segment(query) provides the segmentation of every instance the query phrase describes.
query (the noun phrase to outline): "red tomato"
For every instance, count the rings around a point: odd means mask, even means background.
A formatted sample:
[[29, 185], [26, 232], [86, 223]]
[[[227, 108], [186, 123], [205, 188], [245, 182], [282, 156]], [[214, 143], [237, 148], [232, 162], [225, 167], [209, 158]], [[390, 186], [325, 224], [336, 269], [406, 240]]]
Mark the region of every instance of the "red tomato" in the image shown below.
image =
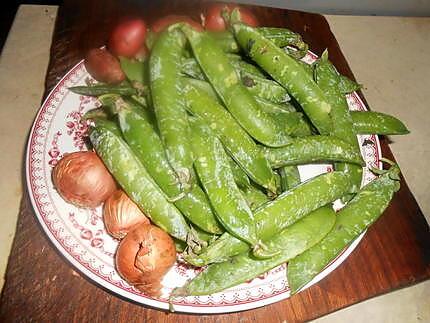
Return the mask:
[[206, 11], [205, 29], [213, 31], [222, 31], [226, 29], [225, 21], [222, 16], [222, 12], [226, 7], [229, 13], [236, 8], [240, 10], [242, 22], [256, 28], [259, 24], [258, 20], [252, 12], [247, 9], [237, 5], [231, 4], [217, 3], [213, 3], [215, 4], [210, 5]]
[[175, 24], [176, 23], [183, 22], [187, 23], [193, 27], [195, 29], [199, 31], [203, 31], [203, 27], [197, 22], [191, 18], [187, 16], [179, 15], [168, 15], [166, 16], [161, 18], [155, 21], [152, 25], [152, 30], [157, 33], [162, 31], [164, 30], [171, 25]]
[[117, 56], [124, 56], [129, 58], [133, 58], [141, 49], [144, 44], [146, 33], [146, 26], [145, 22], [141, 19], [136, 18], [134, 19], [129, 19], [125, 20], [117, 25], [112, 32], [108, 43], [108, 47], [113, 54]]

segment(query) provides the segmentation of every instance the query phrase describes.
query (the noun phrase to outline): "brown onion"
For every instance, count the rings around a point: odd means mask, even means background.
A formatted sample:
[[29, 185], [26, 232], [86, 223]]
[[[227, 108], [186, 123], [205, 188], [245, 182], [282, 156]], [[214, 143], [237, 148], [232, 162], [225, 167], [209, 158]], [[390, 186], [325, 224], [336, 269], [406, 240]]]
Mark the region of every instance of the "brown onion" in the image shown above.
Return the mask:
[[80, 207], [87, 207], [91, 208], [99, 205], [107, 199], [116, 189], [116, 184], [113, 178], [110, 174], [101, 160], [95, 152], [87, 151], [66, 154], [57, 164], [53, 170], [52, 175], [53, 183], [58, 192], [64, 200]]
[[166, 232], [155, 226], [148, 224], [142, 224], [133, 228], [120, 243], [116, 253], [116, 267], [119, 273], [126, 281], [140, 290], [150, 295], [154, 296], [158, 296], [162, 287], [161, 282], [162, 278], [173, 265], [176, 259], [176, 252], [174, 243], [172, 239]]
[[86, 69], [91, 76], [98, 81], [110, 84], [116, 84], [121, 82], [125, 79], [125, 75], [121, 68], [120, 63], [117, 58], [105, 49], [96, 48], [88, 51], [85, 57], [84, 64]]
[[150, 222], [143, 212], [139, 208], [122, 190], [117, 190], [104, 202], [103, 215], [104, 222], [107, 232], [115, 238], [120, 240], [135, 226], [142, 223], [149, 224]]

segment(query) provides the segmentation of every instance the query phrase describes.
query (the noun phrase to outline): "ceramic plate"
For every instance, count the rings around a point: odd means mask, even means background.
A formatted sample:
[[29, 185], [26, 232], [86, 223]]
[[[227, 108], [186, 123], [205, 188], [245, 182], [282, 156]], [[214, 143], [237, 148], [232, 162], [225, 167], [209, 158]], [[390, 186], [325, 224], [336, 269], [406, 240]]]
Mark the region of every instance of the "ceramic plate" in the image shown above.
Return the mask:
[[[81, 61], [69, 71], [59, 82], [45, 100], [36, 117], [29, 138], [26, 159], [26, 169], [28, 190], [37, 217], [49, 238], [62, 254], [72, 265], [89, 278], [112, 292], [139, 303], [165, 310], [169, 307], [167, 295], [172, 288], [180, 286], [199, 272], [179, 261], [175, 265], [164, 278], [165, 289], [161, 298], [156, 299], [143, 294], [123, 281], [115, 270], [113, 257], [118, 243], [107, 234], [104, 228], [101, 215], [101, 208], [93, 209], [79, 209], [63, 201], [54, 188], [51, 179], [52, 168], [64, 154], [85, 149], [84, 139], [87, 128], [80, 120], [82, 114], [98, 105], [95, 99], [78, 95], [68, 91], [68, 87], [85, 84], [85, 80], [89, 77]], [[286, 274], [286, 266], [282, 265], [250, 281], [219, 293], [207, 296], [176, 298], [173, 304], [176, 311], [192, 313], [223, 313], [256, 308], [288, 298], [290, 294]], [[378, 138], [372, 135], [358, 136], [363, 156], [368, 167], [379, 167], [380, 149]], [[361, 239], [363, 234], [308, 285], [314, 284], [326, 276], [344, 261], [356, 247]], [[331, 170], [330, 165], [307, 165], [299, 168], [303, 180]], [[347, 96], [349, 106], [351, 110], [366, 110], [365, 105], [355, 92]], [[363, 176], [363, 185], [372, 180], [375, 176], [366, 169]], [[309, 63], [315, 60], [316, 56], [310, 53], [304, 59]]]

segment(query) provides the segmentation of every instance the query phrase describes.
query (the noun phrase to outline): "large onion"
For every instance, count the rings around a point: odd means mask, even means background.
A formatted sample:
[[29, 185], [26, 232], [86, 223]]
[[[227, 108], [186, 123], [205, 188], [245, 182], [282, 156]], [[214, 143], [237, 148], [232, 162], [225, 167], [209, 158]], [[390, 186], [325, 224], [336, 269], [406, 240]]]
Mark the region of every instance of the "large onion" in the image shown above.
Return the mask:
[[53, 182], [55, 187], [64, 200], [80, 207], [87, 207], [91, 208], [99, 205], [107, 199], [116, 189], [116, 183], [100, 159], [95, 152], [87, 151], [83, 152], [76, 152], [65, 155], [57, 164], [53, 170], [52, 175]]
[[143, 212], [139, 208], [122, 190], [116, 190], [105, 202], [103, 212], [103, 217], [105, 226], [108, 233], [117, 239], [121, 239], [135, 226], [142, 223], [149, 224], [150, 222]]
[[173, 265], [176, 259], [175, 245], [172, 239], [166, 232], [155, 226], [148, 224], [142, 224], [135, 227], [125, 237], [120, 243], [116, 255], [116, 267], [119, 273], [126, 281], [140, 290], [150, 295], [154, 296], [158, 296], [162, 287], [161, 282], [162, 278]]

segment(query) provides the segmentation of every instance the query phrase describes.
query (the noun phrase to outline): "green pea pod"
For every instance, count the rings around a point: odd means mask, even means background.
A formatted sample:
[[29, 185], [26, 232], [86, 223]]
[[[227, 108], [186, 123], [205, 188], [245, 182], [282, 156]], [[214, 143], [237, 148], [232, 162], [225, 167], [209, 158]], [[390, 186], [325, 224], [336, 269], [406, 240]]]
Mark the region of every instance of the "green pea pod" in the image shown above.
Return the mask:
[[215, 40], [217, 44], [224, 52], [229, 53], [237, 53], [241, 50], [235, 39], [232, 33], [228, 31], [222, 31], [220, 32], [208, 32], [209, 35]]
[[147, 76], [146, 78], [147, 71], [146, 70], [147, 66], [144, 61], [142, 61], [135, 59], [131, 59], [124, 57], [120, 56], [122, 57], [119, 57], [121, 68], [129, 80], [138, 82], [142, 84], [146, 84], [148, 83]]
[[268, 271], [269, 270], [286, 262], [310, 248], [322, 240], [333, 227], [336, 218], [335, 213], [331, 207], [323, 207], [311, 213], [299, 221], [268, 240], [267, 245], [268, 250], [280, 250], [280, 253], [268, 259], [263, 260], [257, 259], [247, 252], [240, 254], [225, 262], [210, 265], [201, 273], [182, 287], [175, 290], [172, 294], [177, 296], [200, 295], [208, 295], [242, 283]]
[[262, 109], [269, 113], [290, 112], [297, 112], [296, 108], [290, 103], [288, 102], [279, 103], [275, 103], [269, 100], [266, 100], [262, 98], [258, 97], [256, 97], [256, 101], [258, 102]]
[[[357, 137], [354, 131], [353, 122], [345, 96], [339, 89], [340, 75], [332, 64], [328, 61], [328, 52], [326, 49], [315, 65], [315, 78], [318, 85], [324, 92], [328, 101], [332, 108], [330, 116], [335, 127], [334, 126], [330, 134], [348, 143], [359, 153], [360, 149], [358, 144]], [[351, 193], [354, 193], [358, 191], [361, 185], [363, 171], [361, 165], [352, 165], [348, 163], [335, 163], [335, 169], [350, 172], [354, 183]]]
[[[303, 57], [307, 52], [308, 47], [306, 43], [304, 43], [300, 35], [289, 30], [285, 28], [267, 27], [261, 27], [257, 28], [258, 32], [264, 36], [272, 41], [276, 46], [281, 47], [286, 47], [288, 46], [293, 47], [297, 50], [294, 52], [295, 57]], [[214, 38], [218, 44], [225, 52], [230, 53], [237, 53], [241, 50], [234, 36], [231, 32], [227, 31], [222, 32], [209, 32], [210, 36]]]
[[312, 135], [312, 130], [311, 126], [307, 120], [303, 117], [302, 113], [298, 112], [294, 106], [290, 102], [285, 102], [281, 104], [275, 103], [258, 97], [254, 97], [259, 104], [262, 109], [273, 116], [284, 130], [293, 137], [297, 137], [308, 136]]
[[294, 166], [284, 166], [278, 169], [278, 173], [280, 174], [281, 184], [281, 189], [283, 192], [293, 188], [298, 185], [299, 185], [301, 181], [299, 172], [297, 166], [293, 165]]
[[[253, 96], [257, 97], [277, 103], [281, 103], [289, 101], [289, 96], [286, 90], [281, 86], [272, 80], [266, 79], [264, 75], [262, 76], [257, 75], [253, 72], [248, 72], [249, 68], [248, 66], [247, 70], [243, 70], [241, 66], [238, 65], [238, 60], [231, 61], [232, 65], [240, 77], [243, 84]], [[205, 81], [206, 77], [195, 59], [189, 58], [182, 61], [182, 73], [187, 76], [203, 81]], [[246, 64], [255, 68], [253, 65], [242, 62]]]
[[254, 211], [258, 208], [262, 206], [264, 204], [270, 201], [269, 197], [263, 192], [253, 185], [249, 186], [241, 189], [242, 194], [247, 202], [251, 210]]
[[[262, 78], [266, 78], [266, 75], [262, 72], [260, 68], [241, 59], [231, 59], [230, 61], [234, 68], [238, 71], [245, 72], [251, 75]], [[229, 58], [232, 58], [232, 55], [229, 55]]]
[[74, 93], [87, 96], [98, 96], [106, 94], [115, 94], [127, 96], [135, 95], [138, 93], [137, 90], [130, 85], [117, 85], [95, 84], [97, 85], [83, 86], [79, 86], [69, 87], [68, 89]]
[[299, 165], [322, 161], [341, 161], [364, 166], [361, 153], [348, 143], [334, 136], [323, 136], [318, 135], [314, 136], [302, 137], [292, 139], [290, 143], [283, 147], [277, 148], [261, 147], [266, 157], [274, 169], [288, 165]]
[[277, 188], [275, 175], [270, 166], [266, 158], [252, 139], [240, 126], [224, 107], [219, 104], [215, 99], [194, 85], [195, 82], [189, 82], [184, 78], [183, 87], [183, 93], [186, 103], [186, 107], [190, 113], [197, 116], [205, 121], [217, 135], [226, 148], [230, 155], [247, 174], [252, 179], [258, 184], [264, 187], [273, 193], [276, 193]]
[[363, 187], [347, 205], [338, 212], [335, 225], [329, 234], [321, 241], [316, 245], [290, 261], [288, 268], [288, 281], [292, 293], [296, 293], [309, 282], [328, 264], [347, 246], [353, 241], [373, 223], [378, 219], [388, 205], [393, 196], [394, 192], [398, 191], [400, 187], [399, 180], [399, 169], [397, 165], [393, 165], [387, 172]]
[[286, 102], [290, 100], [288, 93], [284, 88], [275, 82], [271, 80], [254, 75], [245, 71], [240, 71], [241, 80], [243, 85], [247, 88], [250, 93], [257, 97], [271, 101], [277, 103], [281, 103]]
[[241, 83], [237, 74], [226, 55], [213, 39], [206, 33], [197, 31], [187, 24], [179, 24], [180, 28], [186, 36], [191, 46], [195, 57], [207, 78], [224, 103], [226, 107], [238, 122], [253, 138], [262, 143], [269, 146], [281, 146], [288, 142], [289, 138], [270, 115], [261, 110], [258, 104], [253, 97]]
[[118, 113], [119, 124], [125, 140], [154, 180], [185, 217], [195, 225], [208, 232], [219, 234], [225, 231], [221, 227], [211, 209], [210, 203], [202, 190], [198, 185], [194, 185], [188, 194], [183, 194], [179, 181], [174, 171], [168, 161], [160, 138], [155, 128], [144, 114], [140, 113], [128, 105], [125, 104], [120, 107]]
[[91, 129], [90, 139], [94, 148], [108, 169], [119, 184], [127, 194], [150, 218], [155, 224], [174, 237], [185, 242], [189, 231], [189, 227], [184, 218], [177, 208], [167, 200], [166, 196], [149, 175], [144, 167], [125, 142], [118, 136], [107, 128], [97, 124], [95, 128]]
[[[272, 117], [283, 131], [288, 134], [295, 137], [302, 136], [307, 136], [312, 134], [312, 132], [309, 124], [303, 117], [290, 103], [286, 102], [279, 104], [254, 96], [261, 109], [272, 116]], [[184, 82], [192, 85], [219, 102], [219, 98], [209, 83], [201, 80], [190, 78], [183, 78]], [[294, 114], [287, 114], [287, 112], [291, 112]]]
[[378, 112], [368, 111], [364, 112], [358, 111], [350, 111], [351, 115], [354, 125], [354, 130], [356, 134], [368, 134], [391, 135], [402, 135], [407, 134], [410, 132], [404, 124], [398, 119], [393, 116], [386, 114]]
[[295, 98], [311, 121], [321, 134], [326, 134], [330, 133], [332, 129], [332, 125], [330, 117], [331, 106], [327, 101], [322, 91], [302, 65], [262, 35], [255, 29], [239, 22], [235, 23], [233, 18], [236, 11], [234, 10], [232, 14], [232, 28], [236, 38], [241, 47], [250, 57], [254, 61], [276, 81], [285, 88], [291, 96]]
[[157, 118], [158, 126], [163, 143], [166, 149], [168, 160], [177, 174], [180, 182], [183, 188], [188, 191], [191, 187], [193, 182], [193, 171], [192, 166], [193, 162], [192, 151], [189, 141], [189, 128], [186, 110], [183, 105], [182, 95], [180, 91], [180, 84], [181, 60], [185, 45], [185, 39], [180, 31], [174, 30], [162, 32], [159, 36], [153, 47], [149, 61], [150, 81], [151, 91], [155, 113]]
[[[260, 208], [254, 211], [257, 228], [257, 233], [259, 237], [263, 242], [268, 240], [281, 231], [313, 211], [338, 199], [347, 193], [351, 187], [351, 181], [348, 173], [338, 172], [332, 172], [320, 175], [302, 183], [278, 196], [276, 199], [265, 204]], [[249, 245], [227, 233], [225, 233], [201, 253], [198, 255], [189, 254], [185, 256], [186, 260], [190, 263], [196, 266], [202, 266], [216, 262], [222, 262], [227, 260], [233, 256], [245, 252], [249, 249]]]
[[228, 232], [253, 246], [257, 246], [258, 241], [257, 238], [254, 217], [235, 182], [233, 174], [229, 165], [229, 158], [225, 152], [221, 142], [214, 136], [210, 130], [201, 120], [196, 119], [191, 122], [192, 132], [192, 143], [195, 156], [195, 167], [201, 183], [209, 198], [219, 220]]
[[290, 54], [297, 58], [300, 58], [306, 55], [308, 50], [308, 46], [303, 40], [300, 34], [291, 31], [285, 28], [269, 27], [260, 27], [257, 29], [260, 34], [269, 39], [277, 46], [282, 48], [287, 46], [294, 47], [297, 51], [291, 51]]

